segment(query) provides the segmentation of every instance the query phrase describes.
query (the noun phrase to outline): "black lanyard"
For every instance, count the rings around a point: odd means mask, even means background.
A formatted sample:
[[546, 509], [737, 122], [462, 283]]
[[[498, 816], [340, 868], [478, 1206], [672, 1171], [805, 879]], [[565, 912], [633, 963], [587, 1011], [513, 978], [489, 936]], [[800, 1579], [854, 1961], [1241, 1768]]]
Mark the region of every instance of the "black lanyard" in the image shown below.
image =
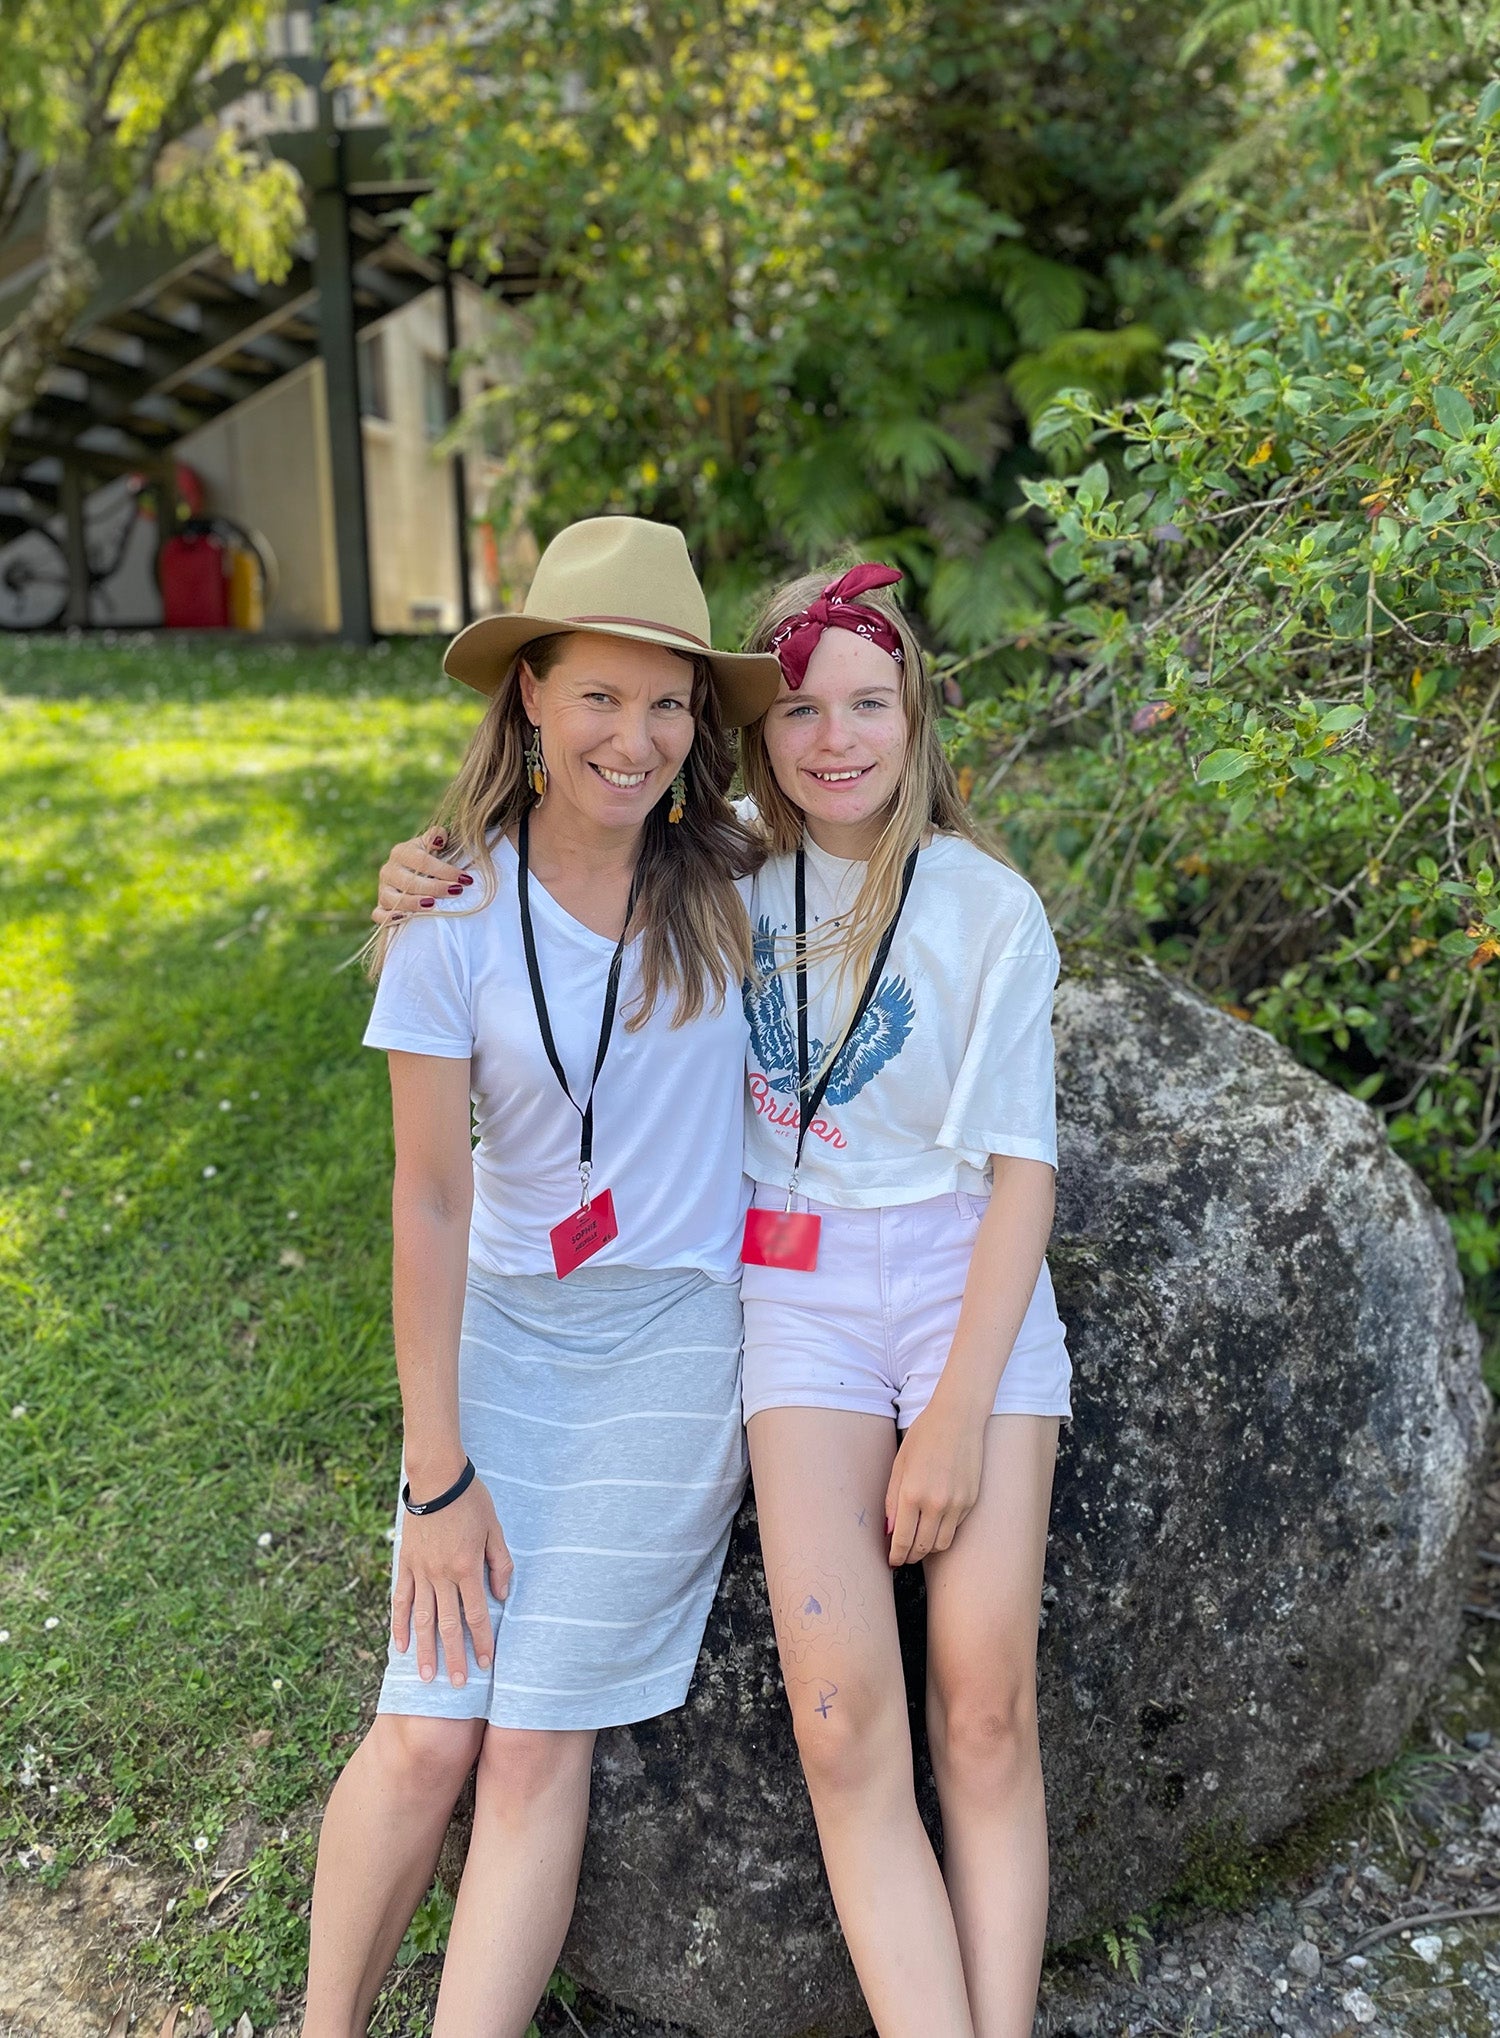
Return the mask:
[[529, 898], [529, 810], [521, 815], [518, 831], [518, 903], [525, 957], [533, 1000], [544, 1049], [562, 1092], [581, 1118], [579, 1168], [581, 1183], [581, 1209], [588, 1206], [592, 1157], [594, 1092], [608, 1052], [615, 1016], [625, 948], [637, 897], [639, 869], [632, 879], [624, 925], [610, 962], [596, 1056], [587, 1101], [581, 1107], [574, 1098], [554, 1040], [537, 958]]
[[808, 995], [806, 964], [806, 861], [804, 848], [799, 845], [795, 859], [796, 975], [799, 1128], [793, 1168], [788, 1188], [789, 1203], [797, 1182], [805, 1140], [823, 1100], [837, 1062], [866, 1013], [887, 960], [914, 875], [920, 845], [913, 845], [904, 866], [898, 903], [875, 954], [857, 1006], [836, 1052], [828, 1057], [816, 1085], [809, 1094], [810, 1066]]

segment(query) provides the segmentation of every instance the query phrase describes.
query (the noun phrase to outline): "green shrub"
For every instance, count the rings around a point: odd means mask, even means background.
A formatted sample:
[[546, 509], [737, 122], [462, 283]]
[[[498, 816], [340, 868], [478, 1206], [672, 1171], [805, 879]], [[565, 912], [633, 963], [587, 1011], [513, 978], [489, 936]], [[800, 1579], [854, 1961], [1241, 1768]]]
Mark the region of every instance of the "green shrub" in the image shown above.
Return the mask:
[[1500, 899], [1500, 511], [1500, 318], [1500, 81], [1399, 154], [1371, 192], [1358, 256], [1320, 267], [1279, 233], [1263, 235], [1244, 283], [1248, 318], [1231, 333], [1178, 344], [1161, 394], [1107, 410], [1081, 389], [1066, 393], [1038, 426], [1038, 441], [1094, 461], [1080, 475], [1025, 485], [1050, 525], [1050, 562], [1067, 587], [1061, 614], [1034, 618], [1025, 638], [1042, 654], [1032, 680], [959, 714], [954, 734], [978, 765], [980, 792], [1072, 931], [1148, 949], [1384, 1113], [1393, 1144], [1421, 1171], [1446, 1209], [1480, 1310], [1500, 1314]]

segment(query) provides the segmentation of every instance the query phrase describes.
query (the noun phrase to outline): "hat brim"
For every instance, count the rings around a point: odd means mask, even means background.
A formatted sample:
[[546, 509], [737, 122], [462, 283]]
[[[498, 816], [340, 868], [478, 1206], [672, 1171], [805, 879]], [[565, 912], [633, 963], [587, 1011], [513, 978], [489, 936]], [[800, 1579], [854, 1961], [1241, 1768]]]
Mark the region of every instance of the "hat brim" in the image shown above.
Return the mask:
[[726, 653], [697, 647], [664, 631], [626, 624], [605, 626], [522, 615], [495, 615], [476, 620], [451, 641], [444, 654], [443, 669], [450, 676], [486, 695], [496, 692], [517, 653], [528, 643], [560, 634], [589, 634], [657, 644], [685, 656], [702, 656], [711, 667], [723, 721], [735, 729], [756, 721], [769, 709], [780, 687], [781, 667], [772, 653]]

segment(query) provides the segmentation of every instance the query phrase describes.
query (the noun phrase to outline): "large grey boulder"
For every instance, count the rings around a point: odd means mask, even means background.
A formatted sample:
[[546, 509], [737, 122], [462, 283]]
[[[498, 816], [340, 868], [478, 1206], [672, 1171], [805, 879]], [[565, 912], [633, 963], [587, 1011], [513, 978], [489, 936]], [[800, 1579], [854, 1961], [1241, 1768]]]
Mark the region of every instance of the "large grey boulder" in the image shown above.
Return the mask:
[[[1040, 1662], [1041, 1719], [1053, 1847], [1053, 1941], [1120, 1919], [1168, 1888], [1197, 1854], [1266, 1839], [1393, 1754], [1457, 1640], [1464, 1539], [1488, 1406], [1446, 1223], [1368, 1109], [1303, 1069], [1269, 1039], [1144, 967], [1072, 972], [1057, 1003], [1061, 1160], [1052, 1267], [1075, 1365], [1075, 1423], [1065, 1431], [1056, 1485]], [[741, 1515], [689, 1705], [662, 1720], [601, 1736], [590, 1839], [565, 1965], [584, 1983], [646, 2016], [710, 2038], [845, 2038], [868, 2025], [833, 1919], [782, 1697], [750, 1506]], [[906, 1591], [913, 1672], [920, 1652], [919, 1584]]]

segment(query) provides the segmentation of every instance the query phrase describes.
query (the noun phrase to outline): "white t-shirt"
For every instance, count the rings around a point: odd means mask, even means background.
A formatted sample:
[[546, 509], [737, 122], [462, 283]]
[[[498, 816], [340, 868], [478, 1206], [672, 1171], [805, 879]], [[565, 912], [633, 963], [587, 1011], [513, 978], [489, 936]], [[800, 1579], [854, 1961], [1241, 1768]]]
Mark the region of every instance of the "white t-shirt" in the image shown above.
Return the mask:
[[[402, 927], [389, 947], [364, 1040], [368, 1046], [469, 1061], [476, 1137], [470, 1257], [483, 1270], [503, 1274], [556, 1274], [548, 1232], [578, 1207], [580, 1115], [564, 1098], [542, 1044], [521, 941], [515, 850], [503, 839], [496, 845], [497, 896], [479, 911], [463, 912], [464, 900], [445, 901]], [[640, 986], [640, 939], [626, 949], [615, 1026], [594, 1098], [593, 1191], [612, 1190], [619, 1235], [588, 1264], [696, 1268], [721, 1281], [737, 1280], [746, 1189], [742, 1174], [745, 1016], [732, 984], [722, 1007], [673, 1029], [674, 996], [667, 992], [643, 1028], [626, 1030]], [[589, 930], [558, 905], [533, 874], [530, 895], [538, 961], [556, 1046], [576, 1099], [587, 1101], [614, 941]]]
[[[1051, 1009], [1059, 957], [1040, 899], [1022, 877], [961, 837], [938, 834], [919, 853], [909, 896], [874, 997], [854, 1036], [842, 1050], [803, 1149], [798, 1190], [815, 1201], [850, 1208], [895, 1206], [953, 1191], [986, 1193], [989, 1155], [1001, 1153], [1057, 1165]], [[746, 990], [750, 1037], [746, 1167], [753, 1181], [784, 1188], [792, 1165], [797, 1135], [795, 973], [770, 974], [773, 962], [789, 963], [795, 926], [794, 857], [770, 861], [755, 878], [752, 913], [761, 983]], [[852, 907], [866, 868], [806, 845], [809, 934]], [[839, 981], [836, 962], [809, 970], [810, 1061], [817, 1072], [836, 1029], [847, 1027], [861, 984]]]

